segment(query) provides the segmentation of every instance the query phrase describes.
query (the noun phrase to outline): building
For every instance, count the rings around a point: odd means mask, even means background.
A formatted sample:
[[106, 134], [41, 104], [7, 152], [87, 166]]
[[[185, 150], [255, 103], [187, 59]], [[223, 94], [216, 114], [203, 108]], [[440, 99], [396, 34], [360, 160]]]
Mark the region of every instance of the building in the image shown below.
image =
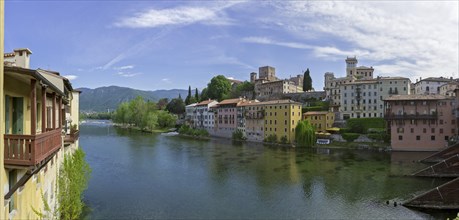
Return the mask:
[[283, 94], [292, 93], [298, 93], [303, 92], [303, 75], [298, 75], [289, 79], [282, 80], [277, 77], [275, 72], [276, 72], [274, 67], [267, 66], [259, 68], [259, 79], [255, 72], [250, 73], [250, 82], [254, 83], [255, 97], [256, 99], [265, 100], [270, 100], [279, 98], [279, 95]]
[[[1, 54], [4, 54], [4, 1], [0, 1], [0, 103], [4, 103], [4, 96], [3, 92], [4, 82], [4, 56], [1, 56]], [[1, 188], [3, 188], [5, 184], [6, 180], [4, 169], [4, 144], [3, 135], [5, 132], [5, 127], [4, 123], [0, 123], [0, 179]], [[6, 218], [6, 210], [2, 207], [4, 207], [4, 199], [0, 199], [0, 218]], [[0, 107], [0, 116], [4, 116], [4, 109]]]
[[378, 77], [374, 79], [357, 80], [339, 85], [340, 94], [341, 98], [340, 103], [341, 119], [383, 117], [384, 112], [383, 107], [384, 103], [383, 100], [392, 95], [405, 95], [409, 94], [411, 82], [409, 78], [399, 77]]
[[448, 83], [453, 81], [453, 79], [452, 78], [438, 77], [429, 77], [425, 79], [421, 78], [414, 83], [415, 94], [440, 94], [440, 87]]
[[305, 120], [309, 121], [311, 125], [313, 125], [318, 132], [324, 132], [328, 129], [332, 127], [335, 120], [335, 115], [333, 112], [323, 111], [312, 112], [314, 111], [310, 112], [307, 112], [303, 114], [303, 120]]
[[448, 82], [440, 87], [440, 95], [452, 96], [456, 96], [455, 90], [459, 88], [459, 82], [458, 82], [455, 80]]
[[197, 103], [195, 103], [185, 106], [185, 122], [188, 126], [195, 127], [197, 123], [197, 114], [196, 107]]
[[224, 137], [228, 138], [232, 137], [233, 132], [238, 129], [243, 129], [243, 120], [242, 107], [239, 105], [247, 101], [242, 98], [236, 98], [234, 99], [227, 99], [220, 102], [216, 105], [214, 113], [215, 122], [214, 125], [215, 136]]
[[244, 116], [245, 137], [250, 141], [258, 141], [262, 142], [264, 139], [264, 118], [265, 114], [264, 107], [256, 100], [252, 101], [249, 101], [241, 104], [240, 107], [241, 106], [243, 110]]
[[195, 128], [206, 129], [210, 134], [214, 129], [214, 122], [215, 124], [214, 113], [212, 107], [218, 104], [218, 102], [214, 100], [205, 100], [195, 105], [196, 115], [196, 122], [194, 125]]
[[393, 150], [398, 151], [437, 151], [446, 147], [448, 142], [449, 138], [457, 134], [457, 123], [453, 111], [456, 107], [456, 102], [454, 97], [439, 95], [394, 95], [384, 99], [385, 103], [385, 118], [388, 123], [388, 131], [391, 136], [391, 145]]
[[[53, 211], [56, 203], [56, 192], [57, 174], [64, 157], [74, 152], [78, 146], [78, 120], [79, 110], [78, 102], [79, 92], [73, 89], [68, 79], [63, 77], [57, 72], [45, 70], [34, 70], [29, 68], [31, 50], [25, 49], [15, 49], [13, 53], [5, 53], [6, 65], [2, 68], [1, 95], [0, 112], [2, 116], [2, 139], [0, 152], [2, 152], [1, 187], [4, 191], [4, 204], [0, 208], [1, 212], [0, 219], [25, 219], [38, 218], [32, 209], [44, 212], [44, 207], [41, 192]], [[10, 55], [14, 53], [14, 58]]]
[[275, 100], [271, 101], [261, 102], [257, 104], [263, 107], [264, 125], [264, 139], [272, 135], [276, 135], [278, 142], [281, 142], [282, 138], [285, 137], [287, 143], [292, 143], [295, 139], [295, 129], [302, 117], [302, 104], [300, 103], [289, 100]]

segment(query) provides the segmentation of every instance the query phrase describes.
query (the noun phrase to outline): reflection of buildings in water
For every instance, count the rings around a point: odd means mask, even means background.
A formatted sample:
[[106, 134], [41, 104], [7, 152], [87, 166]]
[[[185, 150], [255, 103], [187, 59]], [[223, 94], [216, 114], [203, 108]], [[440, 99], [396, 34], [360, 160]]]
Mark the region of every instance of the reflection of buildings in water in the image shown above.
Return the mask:
[[405, 152], [393, 151], [395, 152], [391, 152], [391, 158], [390, 171], [391, 175], [409, 175], [416, 171], [425, 167], [427, 166], [419, 161], [431, 155], [433, 153], [431, 152]]

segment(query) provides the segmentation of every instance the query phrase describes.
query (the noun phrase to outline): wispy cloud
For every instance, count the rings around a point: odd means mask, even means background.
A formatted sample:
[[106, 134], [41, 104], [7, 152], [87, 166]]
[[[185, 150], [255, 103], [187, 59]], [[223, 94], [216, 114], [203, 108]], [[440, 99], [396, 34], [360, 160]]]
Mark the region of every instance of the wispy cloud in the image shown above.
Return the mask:
[[123, 72], [121, 71], [116, 74], [123, 77], [132, 77], [137, 76], [142, 74], [143, 73], [139, 73]]
[[164, 78], [160, 80], [163, 82], [166, 83], [171, 83], [171, 80], [168, 78]]
[[229, 25], [233, 23], [232, 19], [229, 18], [223, 10], [241, 2], [235, 1], [231, 2], [216, 2], [219, 4], [215, 4], [206, 7], [186, 6], [163, 9], [151, 9], [140, 12], [138, 12], [132, 16], [123, 18], [114, 24], [118, 27], [139, 28], [152, 28], [170, 25], [187, 25], [197, 23], [201, 23], [211, 25]]
[[242, 42], [251, 43], [261, 44], [274, 45], [279, 46], [292, 48], [297, 49], [309, 49], [313, 48], [313, 46], [301, 43], [293, 42], [286, 42], [273, 40], [267, 37], [255, 37], [251, 36], [253, 37], [247, 37], [242, 39]]
[[[458, 72], [459, 66], [458, 11], [459, 7], [457, 1], [425, 2], [384, 2], [372, 1], [368, 2], [356, 1], [291, 1], [280, 4], [272, 5], [275, 10], [272, 17], [266, 18], [264, 22], [277, 23], [281, 20], [283, 25], [275, 25], [276, 28], [280, 28], [298, 38], [310, 40], [313, 35], [315, 42], [333, 41], [342, 43], [331, 46], [325, 45], [312, 48], [316, 57], [339, 58], [355, 55], [361, 58], [375, 62], [375, 72], [397, 75], [405, 75], [409, 73], [413, 76], [439, 76]], [[302, 46], [284, 44], [287, 42], [273, 42], [268, 39], [246, 39], [247, 42], [271, 44], [301, 49]]]
[[134, 67], [134, 65], [128, 65], [124, 66], [116, 67], [112, 68], [115, 70], [122, 70], [133, 69]]
[[67, 78], [69, 80], [74, 80], [78, 78], [78, 76], [74, 75], [64, 75], [63, 77]]

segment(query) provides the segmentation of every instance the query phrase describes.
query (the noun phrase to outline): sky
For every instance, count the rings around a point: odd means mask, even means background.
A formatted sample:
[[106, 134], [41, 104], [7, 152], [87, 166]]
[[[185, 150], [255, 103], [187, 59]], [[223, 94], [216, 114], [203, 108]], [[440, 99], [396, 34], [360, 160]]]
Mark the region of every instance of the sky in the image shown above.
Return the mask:
[[458, 1], [210, 1], [76, 1], [27, 1], [5, 0], [5, 52], [11, 52], [16, 48], [29, 48], [33, 53], [31, 57], [31, 67], [54, 70], [69, 78], [75, 88], [84, 87], [92, 88], [114, 85], [146, 90], [204, 88], [213, 76], [220, 75], [244, 81], [249, 79], [250, 72], [258, 72], [258, 66], [272, 66], [276, 68], [276, 75], [281, 79], [302, 74], [309, 67], [315, 91], [323, 90], [324, 72], [334, 72], [336, 77], [345, 76], [345, 58], [356, 56], [360, 65], [372, 66], [377, 76], [407, 76], [414, 82], [416, 78], [434, 76], [459, 77], [459, 10]]

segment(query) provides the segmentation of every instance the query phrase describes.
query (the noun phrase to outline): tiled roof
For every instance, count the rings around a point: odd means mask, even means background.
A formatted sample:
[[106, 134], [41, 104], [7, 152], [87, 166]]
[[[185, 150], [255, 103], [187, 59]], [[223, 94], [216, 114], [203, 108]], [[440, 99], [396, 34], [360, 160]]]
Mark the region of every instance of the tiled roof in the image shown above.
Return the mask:
[[220, 102], [219, 103], [218, 105], [223, 105], [232, 104], [236, 104], [244, 100], [240, 98], [236, 98], [234, 99], [227, 99]]
[[410, 95], [393, 95], [384, 99], [386, 101], [406, 100], [436, 100], [453, 99], [454, 97], [447, 96], [443, 95], [435, 94], [426, 95], [416, 94], [412, 94]]
[[203, 101], [199, 103], [197, 103], [197, 106], [201, 106], [211, 104], [209, 103], [216, 101], [214, 100], [207, 100]]
[[4, 53], [4, 57], [13, 57], [16, 55], [13, 53]]

